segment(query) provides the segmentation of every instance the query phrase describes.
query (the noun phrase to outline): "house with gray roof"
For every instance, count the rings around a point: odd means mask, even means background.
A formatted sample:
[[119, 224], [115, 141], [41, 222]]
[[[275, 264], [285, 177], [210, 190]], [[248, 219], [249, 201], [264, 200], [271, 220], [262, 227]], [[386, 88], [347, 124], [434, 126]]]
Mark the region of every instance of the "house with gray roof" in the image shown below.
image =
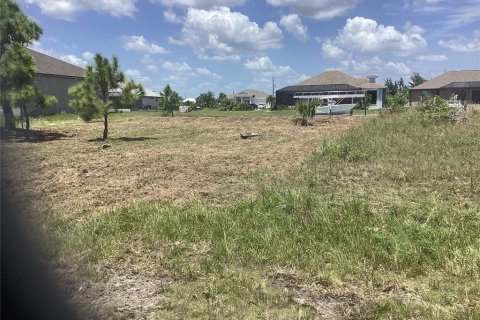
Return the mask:
[[386, 86], [375, 82], [377, 76], [371, 75], [364, 78], [357, 78], [339, 71], [326, 71], [316, 76], [312, 77], [293, 85], [282, 88], [276, 91], [276, 103], [282, 105], [293, 106], [297, 101], [304, 100], [311, 100], [315, 99], [320, 101], [320, 105], [317, 109], [317, 114], [332, 113], [343, 113], [347, 112], [360, 102], [363, 97], [367, 94], [371, 96], [371, 104], [370, 108], [383, 108], [386, 98]]
[[84, 69], [61, 60], [33, 50], [27, 49], [33, 57], [36, 65], [35, 85], [45, 94], [55, 96], [57, 99], [57, 103], [45, 109], [36, 109], [32, 110], [32, 114], [50, 114], [57, 113], [61, 111], [70, 112], [74, 112], [73, 108], [69, 106], [70, 97], [68, 93], [69, 88], [77, 84], [84, 79]]
[[134, 108], [141, 109], [146, 109], [148, 110], [153, 109], [157, 109], [159, 104], [160, 94], [157, 92], [148, 88], [144, 88], [144, 96], [139, 100], [135, 103]]
[[447, 100], [456, 94], [458, 100], [465, 101], [468, 103], [480, 103], [480, 70], [461, 70], [459, 71], [449, 71], [442, 74], [411, 89], [411, 100], [414, 102], [420, 101], [423, 97], [432, 96], [439, 96]]

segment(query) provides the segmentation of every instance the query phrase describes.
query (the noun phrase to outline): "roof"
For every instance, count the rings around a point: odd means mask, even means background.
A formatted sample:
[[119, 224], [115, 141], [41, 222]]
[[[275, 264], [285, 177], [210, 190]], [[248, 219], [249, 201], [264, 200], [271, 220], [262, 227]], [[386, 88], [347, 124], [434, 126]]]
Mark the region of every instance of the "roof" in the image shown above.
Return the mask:
[[250, 97], [261, 98], [265, 98], [268, 96], [265, 92], [254, 89], [245, 89], [227, 96], [228, 98], [241, 97]]
[[368, 89], [385, 88], [384, 84], [374, 83], [369, 83], [369, 80], [366, 78], [357, 78], [349, 75], [340, 71], [336, 71], [327, 71], [323, 72], [316, 76], [309, 78], [298, 83], [294, 86], [300, 86], [311, 85], [315, 86], [336, 85], [343, 85], [345, 84], [357, 88]]
[[156, 92], [155, 91], [148, 88], [144, 88], [144, 97], [148, 97], [159, 98], [160, 96], [160, 94]]
[[27, 48], [27, 49], [32, 55], [35, 61], [36, 67], [36, 73], [41, 74], [63, 76], [72, 77], [83, 78], [85, 70], [84, 69], [74, 65], [53, 57], [47, 55]]
[[453, 83], [460, 82], [464, 83], [467, 82], [480, 82], [480, 70], [462, 70], [458, 71], [449, 71], [442, 74], [413, 88], [411, 90], [417, 90], [438, 89], [449, 85]]

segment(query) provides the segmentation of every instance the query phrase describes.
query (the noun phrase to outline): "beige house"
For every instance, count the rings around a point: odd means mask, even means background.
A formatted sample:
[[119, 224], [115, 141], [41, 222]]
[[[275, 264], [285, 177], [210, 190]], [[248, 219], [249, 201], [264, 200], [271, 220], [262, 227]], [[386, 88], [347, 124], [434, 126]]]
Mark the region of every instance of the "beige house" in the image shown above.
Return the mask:
[[449, 71], [442, 74], [411, 89], [411, 101], [416, 102], [422, 99], [422, 97], [433, 96], [439, 96], [447, 100], [456, 94], [458, 100], [465, 101], [468, 103], [480, 103], [480, 70], [462, 70], [460, 71]]
[[265, 92], [253, 89], [246, 89], [241, 91], [240, 91], [227, 96], [227, 98], [250, 104], [254, 104], [258, 106], [261, 105], [266, 106], [267, 102], [267, 100], [266, 102], [268, 96]]
[[77, 84], [84, 79], [84, 69], [61, 60], [33, 50], [27, 49], [33, 57], [36, 65], [35, 85], [45, 94], [55, 96], [57, 99], [57, 103], [45, 109], [38, 109], [32, 110], [32, 114], [46, 113], [50, 114], [57, 113], [61, 111], [70, 112], [75, 111], [69, 105], [70, 96], [68, 94], [68, 89]]

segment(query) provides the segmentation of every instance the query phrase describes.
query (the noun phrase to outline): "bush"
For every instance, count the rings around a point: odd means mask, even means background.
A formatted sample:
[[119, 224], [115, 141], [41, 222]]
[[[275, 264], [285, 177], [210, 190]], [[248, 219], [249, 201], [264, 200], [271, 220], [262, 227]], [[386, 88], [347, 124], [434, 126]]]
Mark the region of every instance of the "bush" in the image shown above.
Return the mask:
[[243, 102], [241, 103], [236, 103], [234, 106], [233, 110], [236, 111], [250, 111], [254, 108], [248, 104]]
[[387, 98], [387, 109], [389, 113], [400, 113], [405, 111], [407, 107], [405, 107], [409, 100], [408, 95], [407, 93], [397, 93], [399, 94], [392, 95], [388, 95]]
[[446, 100], [445, 100], [440, 97], [436, 96], [437, 97], [428, 97], [422, 100], [416, 108], [413, 114], [414, 118], [419, 120], [425, 123], [431, 122], [435, 123], [442, 122], [451, 122], [457, 110], [449, 106]]
[[296, 103], [295, 108], [298, 114], [298, 118], [294, 119], [294, 124], [299, 124], [299, 121], [302, 126], [306, 126], [309, 124], [307, 118], [312, 118], [315, 114], [315, 110], [319, 103], [317, 100], [312, 100], [310, 101], [300, 101]]

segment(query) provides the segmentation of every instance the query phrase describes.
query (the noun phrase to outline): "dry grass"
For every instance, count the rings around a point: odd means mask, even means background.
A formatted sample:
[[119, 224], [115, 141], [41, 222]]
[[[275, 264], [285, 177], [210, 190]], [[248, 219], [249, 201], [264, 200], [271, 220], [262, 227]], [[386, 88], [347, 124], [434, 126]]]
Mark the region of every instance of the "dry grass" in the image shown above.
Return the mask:
[[[194, 201], [206, 202], [217, 205], [241, 198], [252, 193], [254, 189], [253, 184], [248, 178], [252, 171], [266, 170], [280, 174], [295, 164], [300, 162], [322, 143], [324, 138], [341, 133], [359, 119], [349, 117], [319, 118], [313, 127], [294, 127], [286, 117], [263, 117], [259, 118], [235, 117], [218, 117], [214, 118], [198, 117], [140, 117], [134, 114], [124, 114], [114, 118], [110, 125], [111, 131], [108, 143], [111, 147], [103, 149], [104, 142], [96, 140], [102, 130], [102, 123], [84, 123], [79, 120], [52, 121], [41, 119], [33, 121], [33, 129], [60, 132], [65, 136], [49, 141], [25, 142], [20, 139], [3, 141], [2, 169], [11, 179], [11, 192], [22, 199], [22, 203], [34, 206], [36, 212], [47, 212], [63, 216], [90, 216], [138, 202], [164, 200], [178, 204]], [[251, 139], [241, 140], [239, 134], [246, 131], [258, 132], [261, 136]]]

